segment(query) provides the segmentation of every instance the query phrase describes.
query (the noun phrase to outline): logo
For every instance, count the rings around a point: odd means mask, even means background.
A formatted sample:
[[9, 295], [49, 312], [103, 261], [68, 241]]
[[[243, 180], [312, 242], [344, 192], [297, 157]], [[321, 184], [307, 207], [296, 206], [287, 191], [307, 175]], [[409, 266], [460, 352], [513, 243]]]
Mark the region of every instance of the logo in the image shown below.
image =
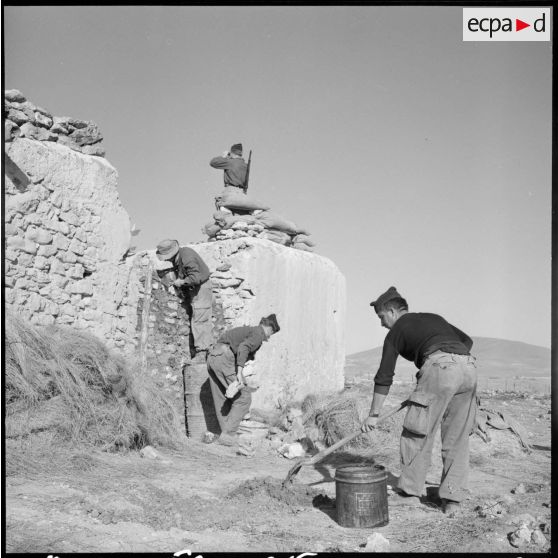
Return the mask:
[[550, 35], [551, 17], [550, 8], [463, 8], [463, 41], [550, 41]]

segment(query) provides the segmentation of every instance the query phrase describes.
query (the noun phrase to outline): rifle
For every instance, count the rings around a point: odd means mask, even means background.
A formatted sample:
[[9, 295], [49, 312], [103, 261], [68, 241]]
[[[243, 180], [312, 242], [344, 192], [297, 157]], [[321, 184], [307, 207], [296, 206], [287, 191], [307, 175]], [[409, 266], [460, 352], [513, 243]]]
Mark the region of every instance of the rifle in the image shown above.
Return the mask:
[[246, 175], [243, 187], [245, 194], [247, 191], [248, 187], [249, 175], [250, 171], [251, 161], [252, 150], [250, 150], [249, 155], [247, 166]]

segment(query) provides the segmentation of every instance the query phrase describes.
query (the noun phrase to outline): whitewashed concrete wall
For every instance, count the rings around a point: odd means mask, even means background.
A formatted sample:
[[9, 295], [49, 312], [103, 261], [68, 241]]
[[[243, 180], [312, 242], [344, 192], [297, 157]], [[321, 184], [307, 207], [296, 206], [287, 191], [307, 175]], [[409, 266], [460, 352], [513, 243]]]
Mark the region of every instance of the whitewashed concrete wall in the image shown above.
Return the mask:
[[[309, 394], [343, 389], [344, 383], [346, 293], [345, 278], [332, 261], [316, 254], [292, 249], [267, 240], [247, 237], [231, 240], [191, 245], [205, 260], [212, 271], [225, 264], [230, 264], [229, 274], [243, 281], [235, 287], [228, 287], [229, 292], [221, 295], [227, 326], [257, 325], [261, 317], [270, 313], [276, 313], [281, 329], [257, 352], [256, 363], [262, 379], [262, 386], [253, 396], [253, 407], [265, 409], [273, 408], [279, 400], [298, 400]], [[242, 297], [242, 290], [254, 294], [248, 298]]]

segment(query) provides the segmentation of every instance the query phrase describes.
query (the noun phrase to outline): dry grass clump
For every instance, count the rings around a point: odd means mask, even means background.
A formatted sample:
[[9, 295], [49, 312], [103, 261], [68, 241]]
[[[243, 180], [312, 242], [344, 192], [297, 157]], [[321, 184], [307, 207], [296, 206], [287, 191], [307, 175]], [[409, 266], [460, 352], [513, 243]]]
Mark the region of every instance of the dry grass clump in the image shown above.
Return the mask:
[[57, 440], [77, 444], [89, 444], [108, 450], [136, 448], [148, 444], [180, 447], [183, 436], [180, 416], [171, 403], [167, 401], [150, 379], [141, 375], [124, 357], [111, 351], [92, 334], [63, 326], [38, 327], [25, 322], [7, 312], [5, 330], [6, 364], [5, 368], [6, 434], [7, 439], [18, 439], [46, 431], [54, 433]]
[[[319, 430], [321, 439], [329, 446], [358, 429], [365, 417], [370, 404], [369, 397], [350, 391], [344, 391], [339, 394], [319, 395], [310, 394], [302, 401], [303, 421], [305, 427], [310, 428], [315, 426]], [[368, 445], [368, 439], [365, 435], [355, 439], [350, 445], [357, 446]]]

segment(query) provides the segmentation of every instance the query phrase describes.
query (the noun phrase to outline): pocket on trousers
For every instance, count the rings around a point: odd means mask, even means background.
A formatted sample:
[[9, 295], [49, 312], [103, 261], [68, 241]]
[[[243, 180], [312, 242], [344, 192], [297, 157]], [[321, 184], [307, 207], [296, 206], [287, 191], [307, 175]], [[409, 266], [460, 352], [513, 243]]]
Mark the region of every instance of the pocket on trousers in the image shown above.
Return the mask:
[[430, 408], [431, 403], [435, 400], [436, 396], [432, 394], [428, 394], [423, 392], [413, 392], [408, 400], [408, 410], [403, 423], [403, 428], [412, 434], [423, 437], [428, 434], [430, 427], [430, 417], [431, 413]]

